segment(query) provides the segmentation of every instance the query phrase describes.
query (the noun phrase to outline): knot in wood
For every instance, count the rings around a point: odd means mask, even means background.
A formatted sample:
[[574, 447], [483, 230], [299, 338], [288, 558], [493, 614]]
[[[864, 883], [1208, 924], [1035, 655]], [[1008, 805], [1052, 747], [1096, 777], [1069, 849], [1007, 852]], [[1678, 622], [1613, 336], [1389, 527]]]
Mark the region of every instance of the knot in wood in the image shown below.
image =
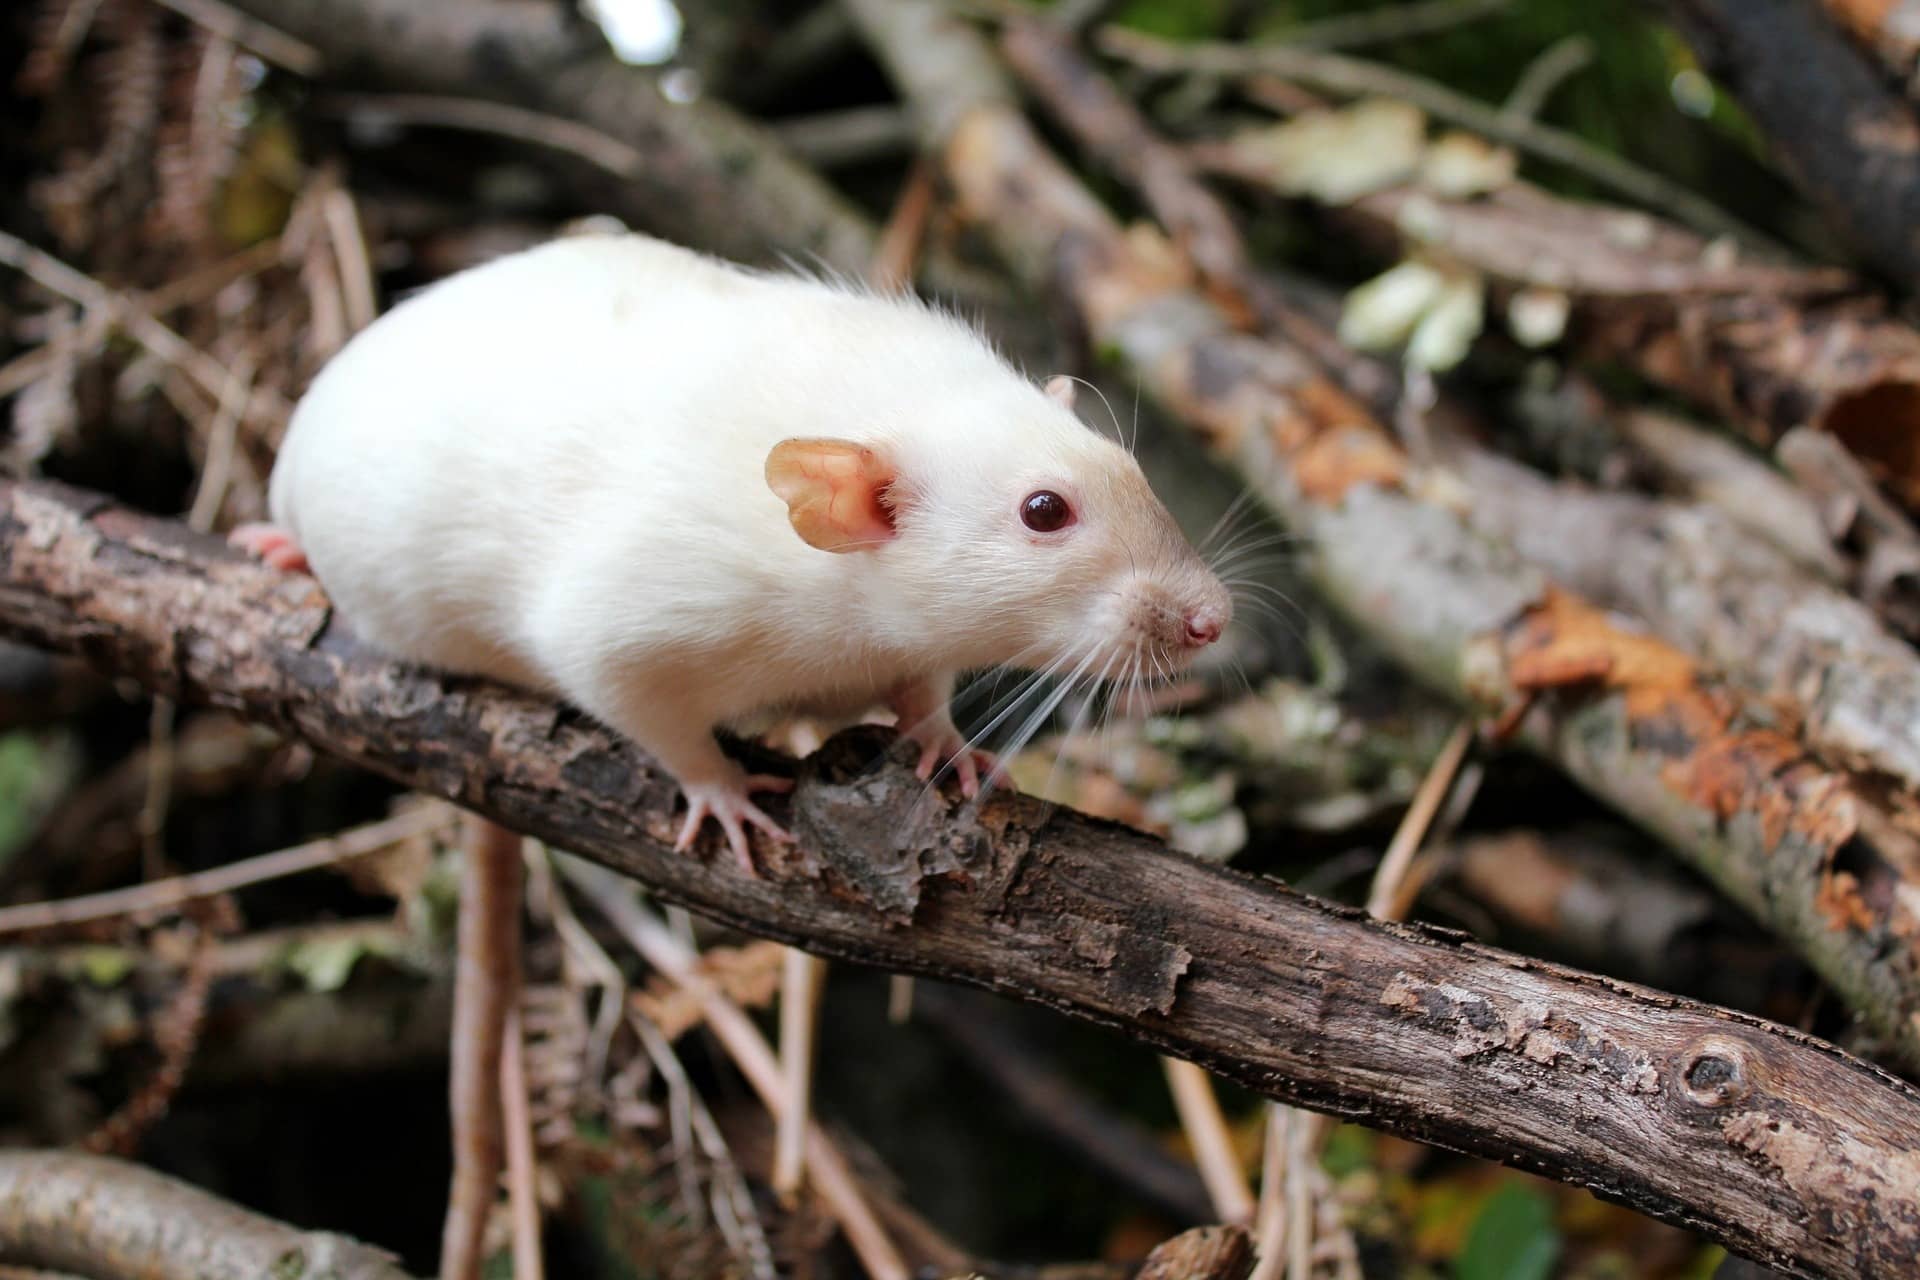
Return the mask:
[[1746, 1097], [1752, 1090], [1751, 1073], [1743, 1048], [1733, 1041], [1717, 1038], [1710, 1038], [1700, 1042], [1683, 1056], [1679, 1079], [1681, 1090], [1690, 1101], [1703, 1108], [1716, 1109], [1728, 1106]]

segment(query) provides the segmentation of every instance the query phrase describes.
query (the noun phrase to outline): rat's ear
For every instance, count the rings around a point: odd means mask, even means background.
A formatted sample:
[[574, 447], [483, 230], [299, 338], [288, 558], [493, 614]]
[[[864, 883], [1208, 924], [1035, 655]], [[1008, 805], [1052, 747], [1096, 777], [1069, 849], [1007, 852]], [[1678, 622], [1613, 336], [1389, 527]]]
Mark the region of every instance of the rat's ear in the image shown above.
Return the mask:
[[1048, 397], [1070, 411], [1074, 408], [1076, 388], [1075, 381], [1066, 375], [1055, 375], [1044, 384], [1044, 392]]
[[765, 468], [766, 483], [787, 504], [791, 525], [809, 545], [834, 553], [871, 549], [895, 536], [894, 514], [888, 493], [896, 478], [892, 464], [876, 450], [849, 441], [823, 438], [795, 438], [781, 441], [769, 452]]

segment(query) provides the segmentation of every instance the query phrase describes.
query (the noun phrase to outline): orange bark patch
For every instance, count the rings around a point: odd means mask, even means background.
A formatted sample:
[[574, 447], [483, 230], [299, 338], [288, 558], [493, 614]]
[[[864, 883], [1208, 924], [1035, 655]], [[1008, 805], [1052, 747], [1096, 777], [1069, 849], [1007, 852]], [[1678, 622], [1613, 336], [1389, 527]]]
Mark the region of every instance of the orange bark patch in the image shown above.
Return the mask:
[[1562, 591], [1550, 590], [1539, 604], [1516, 623], [1505, 638], [1508, 679], [1519, 694], [1592, 686], [1621, 693], [1631, 732], [1637, 739], [1662, 744], [1661, 780], [1690, 805], [1724, 824], [1746, 814], [1758, 822], [1765, 846], [1773, 849], [1792, 834], [1820, 849], [1835, 850], [1855, 831], [1851, 793], [1843, 780], [1810, 761], [1794, 737], [1770, 728], [1741, 725], [1737, 700], [1703, 682], [1696, 662], [1659, 638], [1624, 630], [1593, 606]]
[[[1511, 631], [1507, 645], [1509, 679], [1523, 692], [1596, 682], [1627, 693], [1629, 714], [1639, 719], [1684, 710], [1687, 725], [1726, 722], [1726, 710], [1701, 689], [1696, 663], [1660, 638], [1619, 628], [1600, 610], [1560, 590], [1552, 589]], [[1696, 698], [1703, 706], [1689, 705]]]
[[1365, 484], [1397, 488], [1404, 481], [1406, 461], [1398, 447], [1375, 431], [1366, 428], [1344, 427], [1318, 433], [1294, 455], [1295, 482], [1308, 499], [1330, 506], [1339, 503], [1354, 485]]

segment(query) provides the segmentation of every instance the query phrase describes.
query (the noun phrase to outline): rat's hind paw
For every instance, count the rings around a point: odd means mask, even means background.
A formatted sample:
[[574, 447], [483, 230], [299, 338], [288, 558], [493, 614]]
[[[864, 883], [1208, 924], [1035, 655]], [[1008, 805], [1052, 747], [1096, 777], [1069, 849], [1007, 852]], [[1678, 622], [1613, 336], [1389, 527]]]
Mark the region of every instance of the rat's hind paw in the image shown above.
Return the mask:
[[307, 557], [290, 532], [277, 525], [266, 523], [252, 523], [238, 526], [229, 535], [229, 544], [246, 551], [272, 567], [287, 572], [312, 573]]
[[749, 797], [753, 791], [784, 793], [793, 790], [793, 780], [771, 775], [756, 775], [731, 777], [715, 782], [681, 785], [688, 802], [688, 814], [674, 846], [679, 851], [689, 850], [705, 819], [710, 816], [719, 821], [742, 868], [749, 877], [757, 876], [744, 827], [749, 823], [776, 841], [789, 844], [792, 838], [781, 826], [757, 807]]

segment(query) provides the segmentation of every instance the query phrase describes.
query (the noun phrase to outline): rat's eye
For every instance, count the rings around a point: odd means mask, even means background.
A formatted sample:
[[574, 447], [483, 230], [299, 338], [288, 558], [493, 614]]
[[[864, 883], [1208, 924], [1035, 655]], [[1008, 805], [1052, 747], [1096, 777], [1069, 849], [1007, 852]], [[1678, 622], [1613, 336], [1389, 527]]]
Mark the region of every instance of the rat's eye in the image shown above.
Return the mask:
[[1067, 501], [1057, 493], [1041, 489], [1027, 496], [1021, 506], [1022, 521], [1028, 528], [1041, 533], [1055, 532], [1073, 521], [1073, 513]]

